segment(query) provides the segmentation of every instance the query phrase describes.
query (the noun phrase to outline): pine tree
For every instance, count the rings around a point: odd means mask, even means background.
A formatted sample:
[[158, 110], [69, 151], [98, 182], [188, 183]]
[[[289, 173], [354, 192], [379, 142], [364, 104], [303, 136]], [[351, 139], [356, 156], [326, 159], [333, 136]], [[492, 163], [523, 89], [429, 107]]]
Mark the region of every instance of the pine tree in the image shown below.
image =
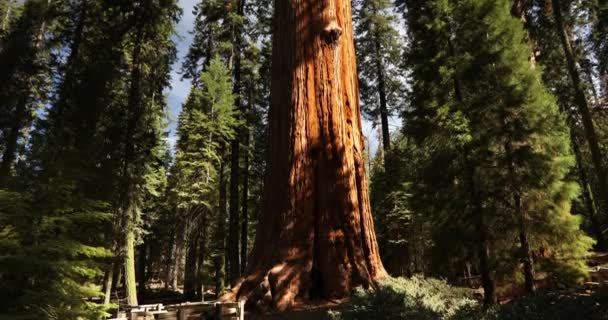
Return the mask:
[[[213, 255], [217, 263], [222, 264], [218, 259], [223, 259], [224, 253], [223, 238], [225, 234], [222, 226], [226, 218], [225, 212], [218, 209], [221, 204], [220, 197], [217, 185], [222, 177], [220, 172], [226, 165], [223, 153], [226, 144], [235, 137], [238, 124], [237, 115], [234, 105], [235, 98], [232, 92], [230, 77], [224, 64], [217, 55], [210, 63], [207, 69], [200, 75], [200, 88], [193, 88], [181, 114], [178, 129], [178, 139], [174, 169], [174, 177], [177, 182], [176, 188], [177, 196], [177, 208], [190, 221], [187, 234], [194, 234], [200, 228], [208, 228], [201, 221], [210, 221], [212, 217], [211, 213], [215, 213], [215, 223]], [[186, 295], [191, 297], [196, 293], [194, 274], [187, 275], [185, 287]], [[216, 281], [223, 281], [225, 275], [216, 275]], [[209, 238], [201, 239], [201, 241], [208, 242]], [[189, 262], [195, 266], [195, 261]], [[219, 284], [219, 291], [223, 290]]]
[[584, 87], [577, 65], [576, 57], [574, 55], [570, 37], [566, 28], [561, 1], [557, 0], [551, 2], [554, 15], [555, 15], [555, 27], [560, 37], [563, 51], [565, 55], [568, 73], [570, 77], [572, 87], [574, 91], [574, 101], [578, 109], [582, 122], [585, 136], [591, 152], [591, 157], [597, 178], [599, 195], [603, 206], [606, 206], [608, 202], [608, 173], [600, 147], [595, 126], [592, 117]]
[[404, 90], [403, 77], [400, 66], [402, 57], [403, 45], [397, 27], [397, 20], [392, 11], [392, 3], [388, 0], [360, 0], [355, 11], [354, 21], [355, 21], [356, 42], [359, 82], [362, 104], [362, 110], [366, 116], [376, 122], [380, 117], [382, 133], [382, 146], [386, 153], [390, 148], [390, 142], [389, 119], [395, 109], [401, 107]]
[[[401, 63], [403, 51], [403, 46], [400, 35], [397, 29], [397, 20], [392, 11], [392, 2], [387, 0], [362, 0], [357, 3], [354, 16], [355, 26], [355, 43], [356, 47], [359, 84], [361, 96], [363, 114], [375, 123], [380, 122], [382, 150], [386, 155], [390, 152], [391, 138], [389, 123], [389, 119], [402, 105], [405, 91]], [[383, 223], [388, 221], [388, 207], [375, 206], [374, 214], [376, 221], [380, 221], [377, 225], [379, 247], [383, 255], [383, 260], [390, 273], [398, 272], [390, 267], [394, 265], [388, 253], [394, 251], [389, 243], [393, 240], [389, 238], [387, 228], [390, 223]], [[375, 182], [376, 191], [383, 190], [389, 193], [391, 187], [396, 185], [378, 178]], [[385, 161], [384, 171], [387, 177], [395, 174], [396, 166], [388, 161], [389, 157], [381, 156]], [[380, 186], [381, 181], [387, 182], [385, 187]]]
[[[546, 260], [564, 264], [575, 274], [584, 275], [583, 258], [592, 241], [578, 230], [578, 219], [570, 215], [569, 204], [577, 195], [577, 187], [565, 177], [574, 162], [569, 149], [569, 132], [553, 98], [543, 87], [538, 72], [528, 62], [529, 50], [520, 21], [510, 16], [510, 4], [500, 1], [472, 0], [455, 3], [430, 3], [423, 5], [408, 4], [408, 16], [415, 15], [410, 26], [413, 41], [409, 56], [414, 80], [411, 104], [413, 110], [406, 116], [411, 132], [424, 133], [413, 137], [423, 142], [430, 151], [428, 163], [422, 177], [425, 186], [419, 190], [422, 198], [428, 200], [427, 208], [437, 216], [439, 228], [463, 238], [470, 228], [475, 232], [486, 304], [495, 302], [492, 270], [504, 264], [502, 250], [517, 250], [519, 259], [524, 263], [528, 289], [533, 289], [533, 267], [541, 265], [531, 260], [531, 252], [548, 247], [555, 251]], [[434, 53], [433, 63], [425, 66], [420, 58]], [[453, 89], [447, 96], [441, 89], [446, 87]], [[438, 168], [445, 168], [439, 175], [433, 172]], [[490, 242], [494, 251], [488, 251]], [[438, 249], [443, 246], [437, 242]]]
[[48, 91], [49, 80], [48, 59], [48, 47], [44, 40], [44, 34], [48, 25], [50, 5], [50, 0], [31, 0], [24, 3], [23, 13], [14, 23], [9, 34], [5, 37], [0, 54], [0, 108], [2, 115], [0, 119], [1, 128], [2, 156], [0, 164], [0, 187], [6, 187], [11, 174], [11, 170], [17, 155], [20, 139], [32, 123], [36, 111], [44, 101]]
[[170, 66], [175, 56], [174, 44], [170, 39], [177, 19], [180, 13], [175, 1], [148, 2], [134, 3], [130, 47], [130, 64], [129, 85], [127, 93], [127, 109], [125, 121], [121, 175], [118, 206], [121, 230], [124, 234], [123, 243], [127, 300], [130, 305], [137, 305], [137, 297], [135, 273], [135, 255], [134, 248], [136, 239], [135, 228], [138, 221], [141, 206], [140, 202], [145, 194], [147, 164], [150, 160], [150, 151], [159, 141], [157, 119], [162, 112], [164, 104], [162, 97], [163, 90], [168, 86]]
[[[77, 107], [59, 112], [57, 102], [53, 100], [45, 118], [37, 120], [26, 154], [27, 165], [20, 174], [25, 179], [15, 186], [20, 190], [9, 194], [5, 192], [1, 211], [10, 235], [6, 244], [20, 246], [19, 250], [7, 249], [7, 265], [3, 267], [7, 281], [14, 308], [19, 312], [29, 314], [35, 318], [56, 319], [101, 319], [107, 317], [104, 306], [91, 303], [88, 299], [99, 297], [102, 293], [93, 286], [102, 273], [101, 266], [111, 255], [105, 239], [112, 222], [111, 203], [97, 193], [104, 184], [97, 174], [107, 172], [99, 160], [92, 160], [89, 150], [82, 147], [84, 139], [92, 145], [101, 146], [101, 141], [95, 138], [99, 128], [95, 123], [85, 129], [81, 126], [83, 118], [78, 118]], [[51, 39], [59, 39], [62, 29], [58, 18], [49, 32]], [[74, 58], [78, 50], [73, 44], [62, 48]], [[67, 72], [59, 76], [59, 81], [65, 83], [69, 81]], [[74, 21], [83, 21], [84, 14], [74, 14]], [[68, 60], [69, 68], [75, 69], [76, 58]], [[67, 7], [55, 7], [57, 13], [65, 9], [69, 11]], [[69, 93], [61, 91], [58, 100]], [[11, 200], [19, 204], [19, 209], [14, 208]], [[32, 90], [40, 90], [44, 87], [33, 87]], [[23, 224], [23, 218], [27, 218], [27, 224]], [[91, 38], [92, 43], [100, 38]], [[71, 39], [65, 43], [75, 43]], [[86, 76], [81, 79], [86, 84]], [[75, 34], [69, 38], [76, 39]]]
[[597, 59], [599, 75], [603, 90], [603, 103], [608, 105], [608, 1], [604, 0], [593, 0], [594, 7], [592, 8], [594, 17], [593, 26], [593, 30], [591, 34], [591, 38], [593, 43], [595, 56]]
[[[239, 202], [239, 193], [241, 170], [241, 140], [245, 140], [244, 133], [244, 129], [240, 127], [238, 136], [230, 142], [230, 154], [231, 164], [230, 168], [229, 209], [229, 220], [227, 250], [228, 254], [229, 278], [230, 283], [234, 283], [241, 275], [239, 243], [241, 229], [239, 225], [239, 213], [240, 209]], [[243, 73], [242, 66], [242, 62], [246, 46], [244, 42], [244, 9], [246, 2], [245, 0], [240, 0], [235, 3], [236, 8], [231, 18], [233, 29], [233, 50], [231, 59], [234, 61], [233, 74], [233, 89], [235, 96], [235, 105], [237, 110], [239, 110], [241, 120], [244, 115], [242, 81]]]
[[[605, 246], [601, 229], [602, 222], [600, 215], [601, 209], [600, 204], [603, 197], [597, 187], [597, 172], [593, 171], [594, 165], [592, 159], [589, 155], [589, 149], [582, 120], [577, 105], [567, 65], [563, 63], [566, 59], [561, 40], [562, 31], [555, 27], [555, 17], [550, 1], [536, 1], [528, 2], [522, 1], [521, 12], [527, 17], [525, 26], [534, 47], [534, 60], [543, 66], [542, 73], [544, 82], [557, 98], [562, 111], [567, 117], [569, 123], [572, 148], [576, 158], [579, 181], [582, 191], [582, 202], [584, 206], [577, 206], [577, 211], [586, 214], [591, 231], [598, 241], [597, 248]], [[596, 96], [594, 85], [597, 73], [592, 58], [588, 53], [594, 50], [586, 50], [585, 47], [593, 47], [593, 44], [585, 46], [580, 41], [576, 41], [573, 48], [584, 76], [582, 86], [589, 96]], [[592, 16], [592, 10], [588, 2], [582, 1], [572, 2], [577, 6], [579, 13], [566, 16], [565, 24], [569, 26], [569, 30], [581, 30], [589, 27], [588, 16]], [[573, 35], [573, 31], [569, 31], [569, 35]], [[581, 40], [585, 37], [578, 35]]]

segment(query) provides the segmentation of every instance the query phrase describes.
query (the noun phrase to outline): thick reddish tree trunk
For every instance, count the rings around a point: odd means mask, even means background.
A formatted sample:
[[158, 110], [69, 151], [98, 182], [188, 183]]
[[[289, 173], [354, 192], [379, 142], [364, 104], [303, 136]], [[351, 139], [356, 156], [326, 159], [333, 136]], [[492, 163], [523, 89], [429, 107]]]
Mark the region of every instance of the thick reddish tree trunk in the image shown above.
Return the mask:
[[245, 276], [224, 299], [247, 299], [249, 305], [268, 306], [283, 310], [310, 299], [332, 300], [348, 296], [353, 288], [360, 286], [369, 287], [386, 274], [379, 256], [369, 202], [364, 165], [364, 139], [362, 131], [350, 1], [342, 0], [315, 1], [311, 0], [282, 0], [275, 2], [272, 84], [272, 98], [269, 118], [270, 126], [270, 138], [262, 216]]

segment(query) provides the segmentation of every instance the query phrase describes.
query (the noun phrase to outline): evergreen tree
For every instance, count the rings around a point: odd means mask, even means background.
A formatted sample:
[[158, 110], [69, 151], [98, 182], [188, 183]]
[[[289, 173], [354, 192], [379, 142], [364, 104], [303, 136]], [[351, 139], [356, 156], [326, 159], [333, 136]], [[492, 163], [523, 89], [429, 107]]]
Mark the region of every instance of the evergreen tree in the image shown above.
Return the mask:
[[[390, 193], [392, 187], [401, 183], [388, 177], [397, 177], [398, 169], [395, 164], [389, 163], [387, 155], [390, 151], [391, 139], [389, 120], [396, 110], [402, 107], [405, 92], [403, 70], [400, 65], [403, 53], [403, 45], [397, 27], [398, 21], [392, 11], [393, 7], [391, 0], [362, 0], [357, 3], [354, 17], [356, 34], [355, 39], [357, 55], [357, 65], [362, 106], [362, 110], [365, 116], [374, 122], [375, 127], [380, 120], [381, 140], [382, 150], [384, 154], [377, 159], [383, 159], [385, 168], [380, 172], [389, 180], [379, 179], [374, 180], [376, 196], [385, 192]], [[388, 271], [397, 273], [400, 267], [391, 261], [393, 256], [388, 252], [396, 252], [395, 248], [391, 248], [391, 242], [395, 239], [390, 239], [388, 229], [392, 223], [389, 223], [389, 206], [385, 207], [376, 202], [374, 216], [377, 222], [378, 240], [383, 259]], [[372, 195], [372, 202], [381, 201]], [[383, 181], [387, 186], [379, 186]]]
[[150, 151], [160, 142], [158, 130], [160, 129], [157, 120], [164, 110], [163, 91], [168, 85], [170, 66], [175, 56], [174, 44], [170, 39], [180, 12], [175, 1], [166, 1], [152, 2], [145, 1], [133, 3], [132, 31], [128, 48], [131, 60], [129, 63], [130, 69], [124, 133], [121, 175], [118, 206], [121, 230], [124, 235], [123, 243], [127, 300], [130, 305], [137, 305], [137, 298], [135, 272], [135, 258], [134, 247], [136, 239], [135, 228], [137, 224], [142, 200], [145, 194], [147, 164], [152, 160]]
[[[228, 142], [235, 137], [238, 124], [237, 112], [234, 106], [235, 97], [232, 91], [230, 77], [224, 64], [217, 55], [210, 63], [206, 71], [201, 74], [200, 81], [200, 88], [193, 88], [180, 116], [178, 128], [179, 139], [177, 145], [173, 179], [176, 181], [175, 191], [177, 196], [177, 209], [182, 216], [181, 220], [188, 221], [186, 235], [196, 234], [199, 228], [208, 228], [202, 221], [209, 222], [214, 216], [214, 240], [213, 255], [217, 265], [224, 256], [224, 250], [223, 241], [217, 242], [217, 238], [223, 239], [225, 232], [223, 225], [227, 217], [224, 211], [218, 209], [221, 204], [219, 197], [217, 185], [222, 175], [218, 172], [226, 166], [223, 150]], [[192, 297], [195, 292], [193, 274], [186, 274], [185, 290], [187, 295]], [[217, 267], [221, 269], [216, 276], [216, 281], [223, 281], [224, 277], [221, 273], [223, 268]], [[209, 238], [201, 239], [200, 243], [208, 242]], [[191, 242], [190, 247], [196, 248], [196, 242]], [[223, 290], [221, 285], [216, 289]], [[195, 266], [195, 261], [189, 262]]]
[[15, 0], [10, 0], [0, 3], [0, 39], [7, 33], [10, 27], [11, 23], [15, 18], [16, 14], [16, 10], [18, 9], [17, 4]]
[[[471, 0], [460, 2], [433, 2], [423, 5], [406, 3], [412, 41], [409, 57], [414, 83], [412, 90], [411, 111], [407, 115], [408, 130], [431, 151], [422, 177], [424, 186], [418, 190], [438, 223], [437, 233], [465, 239], [469, 229], [476, 234], [472, 239], [478, 244], [477, 257], [486, 295], [485, 303], [493, 303], [494, 299], [492, 274], [496, 271], [512, 269], [514, 261], [504, 260], [507, 256], [503, 251], [519, 250], [518, 258], [524, 263], [528, 290], [533, 286], [533, 267], [542, 264], [531, 260], [531, 252], [551, 248], [553, 254], [543, 259], [564, 265], [572, 272], [584, 275], [583, 259], [592, 241], [578, 230], [578, 220], [570, 214], [569, 205], [578, 192], [576, 186], [565, 177], [573, 162], [569, 147], [568, 130], [552, 96], [543, 88], [536, 71], [528, 62], [529, 50], [520, 21], [509, 15], [510, 4], [502, 1]], [[419, 58], [434, 56], [428, 65]], [[436, 248], [441, 250], [443, 241], [435, 241]], [[492, 242], [493, 252], [488, 251]]]
[[14, 23], [9, 34], [5, 37], [0, 54], [0, 108], [1, 112], [0, 121], [1, 128], [0, 139], [2, 154], [0, 165], [0, 187], [6, 187], [18, 152], [20, 140], [33, 121], [35, 113], [47, 96], [49, 83], [48, 54], [48, 46], [45, 42], [44, 35], [48, 25], [50, 5], [50, 0], [31, 0], [24, 3], [23, 13]]
[[608, 104], [608, 1], [604, 0], [595, 0], [593, 3], [593, 29], [591, 36], [595, 51], [595, 56], [597, 59], [599, 74], [604, 97], [602, 103], [604, 104]]
[[[590, 229], [598, 242], [596, 247], [600, 248], [605, 246], [601, 230], [602, 220], [600, 216], [601, 209], [600, 204], [603, 196], [597, 187], [597, 173], [594, 169], [594, 163], [590, 155], [590, 146], [586, 137], [584, 123], [581, 117], [567, 66], [564, 62], [566, 58], [562, 45], [561, 38], [562, 33], [555, 25], [555, 17], [550, 1], [522, 1], [521, 14], [526, 16], [526, 29], [533, 47], [534, 55], [534, 60], [542, 66], [542, 75], [545, 84], [557, 98], [559, 104], [562, 111], [567, 117], [570, 128], [571, 144], [576, 159], [579, 182], [582, 188], [581, 205], [576, 204], [577, 212], [584, 213], [587, 218], [586, 229]], [[596, 95], [594, 87], [597, 78], [593, 60], [596, 59], [588, 55], [592, 50], [585, 50], [585, 46], [579, 41], [575, 41], [572, 53], [576, 52], [576, 59], [579, 63], [583, 75], [580, 89], [584, 89], [590, 97]], [[574, 30], [583, 30], [588, 28], [588, 16], [592, 14], [587, 1], [576, 1], [578, 14], [564, 16], [564, 24], [570, 26], [568, 35], [575, 35]], [[579, 39], [584, 39], [584, 35], [578, 34]]]
[[552, 5], [551, 7], [555, 16], [554, 24], [560, 39], [566, 62], [567, 68], [571, 83], [574, 97], [573, 100], [577, 108], [581, 118], [582, 122], [583, 131], [591, 153], [591, 158], [597, 179], [598, 192], [602, 206], [606, 206], [608, 202], [608, 173], [597, 137], [596, 126], [593, 121], [588, 99], [580, 73], [577, 64], [577, 60], [574, 54], [571, 37], [566, 27], [564, 13], [562, 6], [561, 1], [551, 1]]
[[390, 140], [389, 119], [395, 109], [401, 107], [404, 92], [403, 75], [399, 66], [401, 62], [403, 46], [397, 27], [397, 20], [392, 11], [392, 2], [388, 0], [360, 0], [357, 4], [354, 17], [356, 33], [357, 60], [362, 109], [365, 115], [374, 121], [380, 120], [382, 132], [382, 146], [386, 153], [390, 148]]

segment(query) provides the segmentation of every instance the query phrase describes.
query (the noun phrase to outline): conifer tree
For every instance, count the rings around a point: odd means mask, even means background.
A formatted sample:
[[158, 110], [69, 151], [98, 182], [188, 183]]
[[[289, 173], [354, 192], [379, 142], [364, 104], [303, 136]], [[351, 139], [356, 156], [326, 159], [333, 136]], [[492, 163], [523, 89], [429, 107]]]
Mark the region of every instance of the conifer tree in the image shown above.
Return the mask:
[[[561, 40], [562, 33], [555, 25], [555, 17], [550, 1], [517, 1], [520, 5], [520, 14], [526, 17], [525, 27], [533, 47], [535, 61], [543, 66], [542, 71], [543, 80], [548, 89], [556, 96], [562, 112], [567, 116], [570, 129], [571, 143], [576, 160], [579, 180], [582, 191], [581, 203], [585, 206], [577, 206], [577, 212], [585, 213], [589, 222], [591, 231], [597, 240], [596, 248], [601, 248], [605, 246], [601, 230], [602, 220], [600, 216], [601, 209], [600, 205], [603, 196], [597, 187], [597, 176], [592, 159], [589, 155], [589, 149], [582, 120], [575, 100], [575, 96], [567, 65], [564, 63], [566, 59]], [[574, 45], [577, 60], [584, 76], [582, 85], [590, 96], [596, 96], [595, 85], [598, 73], [592, 61], [597, 60], [588, 55], [594, 50], [586, 50], [585, 46], [593, 49], [593, 42], [589, 45], [576, 41]], [[593, 16], [589, 1], [576, 1], [571, 4], [575, 4], [580, 12], [575, 15], [564, 16], [564, 24], [570, 26], [568, 30], [583, 30], [590, 24], [585, 17]], [[589, 38], [593, 39], [593, 33], [590, 33]], [[580, 40], [584, 37], [579, 34]], [[569, 31], [570, 35], [576, 34]]]
[[591, 158], [598, 183], [598, 192], [602, 206], [608, 206], [608, 173], [597, 136], [596, 127], [593, 121], [588, 99], [577, 65], [577, 61], [574, 54], [570, 36], [566, 28], [564, 14], [561, 1], [557, 0], [551, 0], [554, 17], [554, 25], [559, 36], [564, 54], [568, 72], [570, 79], [574, 95], [573, 100], [577, 108], [581, 118], [585, 136], [591, 153]]
[[[177, 209], [191, 221], [199, 221], [188, 225], [188, 234], [194, 233], [200, 228], [207, 228], [201, 221], [211, 221], [214, 216], [215, 224], [213, 255], [216, 262], [221, 265], [218, 261], [224, 257], [224, 248], [222, 244], [224, 235], [223, 224], [227, 218], [221, 204], [219, 192], [217, 186], [222, 176], [219, 172], [227, 166], [223, 153], [226, 144], [235, 137], [236, 128], [238, 124], [236, 110], [234, 106], [235, 99], [232, 91], [230, 77], [224, 64], [217, 55], [210, 63], [207, 69], [200, 76], [200, 88], [193, 88], [181, 114], [178, 129], [178, 139], [174, 169], [174, 178], [176, 179]], [[185, 287], [187, 295], [193, 296], [195, 289], [193, 275], [187, 275]], [[224, 281], [224, 275], [220, 274], [215, 277], [217, 282]], [[210, 238], [201, 239], [201, 243], [210, 241]], [[223, 291], [221, 283], [218, 289]], [[218, 267], [221, 273], [224, 268]], [[195, 266], [196, 262], [190, 261]]]
[[19, 141], [34, 119], [34, 114], [43, 102], [48, 92], [49, 79], [48, 58], [48, 47], [43, 37], [48, 25], [50, 5], [50, 0], [29, 0], [24, 4], [23, 13], [14, 23], [9, 34], [5, 37], [0, 54], [0, 109], [2, 114], [0, 123], [1, 127], [2, 157], [0, 164], [0, 188], [6, 186], [18, 151]]
[[[357, 63], [358, 75], [363, 114], [375, 123], [380, 122], [382, 152], [387, 155], [390, 151], [391, 139], [389, 124], [389, 118], [402, 106], [405, 90], [403, 83], [404, 79], [401, 66], [403, 51], [403, 45], [397, 27], [398, 22], [393, 12], [392, 2], [388, 0], [362, 0], [357, 3], [354, 16], [355, 28], [355, 42], [357, 54]], [[374, 215], [377, 225], [379, 247], [388, 271], [392, 272], [397, 270], [391, 270], [392, 262], [386, 253], [396, 250], [390, 248], [392, 240], [388, 235], [387, 227], [392, 223], [388, 219], [388, 208], [377, 206]], [[379, 179], [374, 182], [378, 194], [387, 191], [396, 184]], [[395, 166], [387, 161], [389, 157], [383, 156], [384, 161], [386, 176], [394, 176]], [[382, 180], [388, 184], [383, 187], [379, 185]]]
[[604, 104], [608, 105], [608, 1], [604, 0], [596, 0], [592, 2], [594, 5], [592, 9], [594, 21], [592, 21], [593, 25], [591, 36], [598, 65], [598, 71], [604, 96], [602, 102]]
[[395, 109], [401, 107], [404, 92], [403, 77], [399, 66], [401, 62], [403, 46], [397, 27], [397, 20], [392, 11], [392, 2], [388, 0], [360, 0], [357, 4], [354, 16], [356, 36], [357, 60], [359, 81], [362, 103], [362, 110], [366, 116], [375, 121], [380, 119], [382, 134], [382, 147], [386, 153], [390, 148], [389, 118]]
[[153, 147], [160, 142], [156, 119], [164, 110], [163, 90], [168, 85], [170, 66], [175, 56], [174, 44], [170, 39], [177, 19], [180, 13], [175, 1], [166, 1], [152, 2], [145, 1], [133, 3], [133, 15], [129, 45], [131, 59], [127, 93], [127, 105], [123, 141], [123, 148], [118, 207], [120, 218], [120, 227], [123, 235], [125, 279], [128, 304], [137, 306], [137, 297], [135, 273], [135, 257], [134, 248], [136, 239], [135, 228], [138, 221], [141, 207], [141, 201], [145, 194], [145, 179]]
[[[56, 319], [101, 319], [106, 317], [105, 307], [85, 300], [101, 296], [101, 292], [93, 286], [102, 273], [101, 264], [112, 255], [105, 241], [112, 222], [111, 203], [97, 192], [103, 189], [105, 180], [99, 178], [98, 174], [108, 173], [106, 163], [91, 156], [83, 141], [98, 148], [104, 145], [103, 139], [99, 139], [100, 128], [96, 122], [87, 122], [92, 126], [82, 126], [82, 122], [91, 118], [92, 113], [83, 118], [79, 108], [59, 108], [58, 101], [68, 95], [75, 97], [71, 91], [61, 90], [57, 101], [52, 102], [45, 118], [38, 120], [25, 156], [28, 163], [19, 174], [26, 179], [16, 187], [20, 190], [10, 195], [9, 200], [20, 202], [20, 209], [6, 206], [12, 202], [3, 202], [2, 212], [6, 226], [11, 226], [16, 235], [9, 237], [10, 244], [20, 246], [19, 251], [7, 250], [9, 256], [6, 277], [18, 280], [9, 287], [16, 311], [29, 314], [35, 318]], [[58, 17], [53, 29], [49, 29], [50, 39], [60, 39], [62, 31]], [[67, 45], [63, 50], [73, 57], [77, 57], [75, 45]], [[88, 12], [77, 10], [73, 21], [83, 21]], [[58, 80], [63, 83], [71, 82], [66, 72], [60, 75]], [[57, 13], [71, 12], [68, 7], [55, 7]], [[75, 70], [76, 59], [68, 59], [70, 69]], [[77, 35], [73, 32], [66, 42], [73, 43]], [[100, 37], [91, 37], [89, 43], [99, 42]], [[81, 77], [79, 83], [87, 83], [85, 74]], [[24, 218], [28, 219], [27, 225], [20, 222]], [[70, 107], [77, 101], [70, 99]], [[103, 30], [103, 25], [97, 25], [98, 30]], [[87, 91], [92, 95], [99, 92]], [[33, 87], [34, 91], [43, 87]], [[15, 221], [16, 214], [21, 217]], [[106, 13], [97, 11], [101, 15]]]
[[[0, 4], [0, 39], [7, 33], [10, 27], [11, 22], [16, 15], [17, 4], [16, 4], [15, 0], [9, 0]], [[0, 48], [2, 48], [1, 44]]]
[[[554, 250], [548, 261], [565, 265], [573, 274], [584, 275], [583, 258], [592, 241], [578, 230], [578, 219], [570, 215], [569, 205], [577, 195], [577, 187], [565, 177], [573, 162], [569, 147], [569, 132], [553, 98], [543, 87], [537, 71], [529, 66], [529, 52], [520, 21], [509, 15], [510, 5], [504, 1], [484, 0], [471, 0], [451, 3], [434, 2], [423, 5], [408, 4], [408, 16], [416, 15], [410, 28], [413, 38], [409, 56], [414, 80], [411, 104], [412, 111], [406, 116], [411, 131], [424, 134], [416, 137], [428, 146], [430, 153], [427, 168], [423, 176], [425, 187], [420, 189], [421, 198], [429, 200], [427, 207], [437, 214], [441, 227], [452, 232], [466, 232], [468, 225], [474, 226], [486, 305], [495, 301], [492, 276], [503, 256], [502, 250], [517, 250], [524, 266], [528, 289], [533, 290], [533, 267], [540, 265], [531, 260], [531, 252], [549, 247]], [[428, 49], [435, 57], [432, 64], [426, 65], [419, 58], [429, 54]], [[454, 201], [443, 197], [456, 194], [462, 201]], [[440, 167], [446, 168], [440, 177], [432, 173]], [[452, 88], [447, 96], [441, 89]], [[453, 228], [461, 223], [464, 230]], [[490, 242], [494, 251], [488, 251]]]

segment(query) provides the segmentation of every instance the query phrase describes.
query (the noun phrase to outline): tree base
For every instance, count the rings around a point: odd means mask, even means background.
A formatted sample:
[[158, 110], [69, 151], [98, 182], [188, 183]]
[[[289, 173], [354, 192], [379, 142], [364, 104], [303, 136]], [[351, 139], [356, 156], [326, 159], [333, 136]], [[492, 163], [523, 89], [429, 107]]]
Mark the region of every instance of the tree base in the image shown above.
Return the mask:
[[221, 297], [219, 301], [233, 301], [246, 300], [246, 308], [262, 312], [291, 310], [300, 306], [324, 303], [336, 304], [349, 297], [352, 292], [356, 287], [373, 288], [379, 280], [388, 275], [384, 272], [374, 278], [352, 277], [350, 284], [334, 285], [328, 286], [323, 284], [318, 275], [310, 269], [303, 268], [299, 265], [282, 263], [263, 271], [254, 272], [247, 276], [238, 280], [230, 291]]

